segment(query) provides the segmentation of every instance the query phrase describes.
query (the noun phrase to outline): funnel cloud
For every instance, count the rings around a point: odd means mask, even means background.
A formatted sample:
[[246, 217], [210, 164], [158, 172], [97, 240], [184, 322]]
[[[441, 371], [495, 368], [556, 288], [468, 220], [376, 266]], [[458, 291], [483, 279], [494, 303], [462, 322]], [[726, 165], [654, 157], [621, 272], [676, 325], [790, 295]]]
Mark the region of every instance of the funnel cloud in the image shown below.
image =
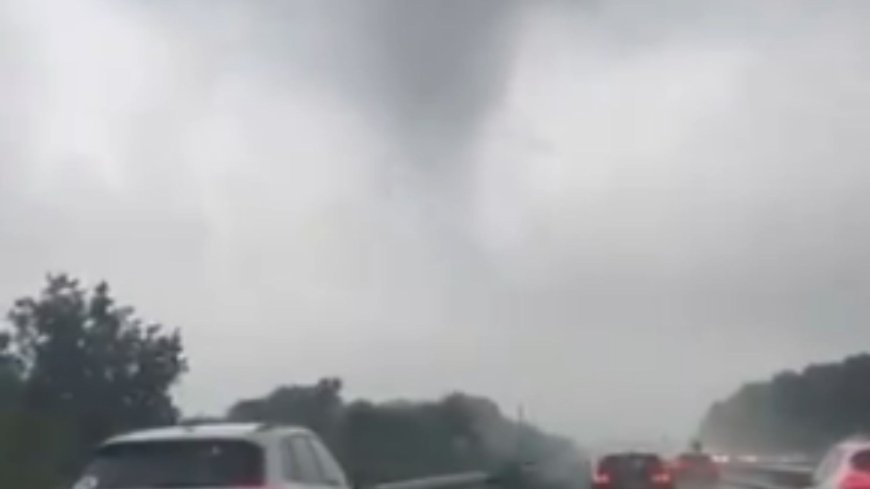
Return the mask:
[[182, 327], [193, 368], [178, 393], [190, 412], [212, 412], [281, 384], [339, 374], [352, 393], [377, 398], [434, 396], [457, 389], [493, 396], [509, 411], [521, 403], [535, 422], [584, 440], [687, 438], [710, 403], [746, 380], [766, 377], [777, 369], [844, 356], [866, 341], [870, 236], [866, 122], [870, 112], [867, 6], [860, 2], [764, 2], [518, 1], [211, 1], [5, 0], [0, 3], [0, 203], [0, 296], [8, 301], [37, 287], [46, 271], [65, 270], [93, 281], [104, 278], [144, 315]]

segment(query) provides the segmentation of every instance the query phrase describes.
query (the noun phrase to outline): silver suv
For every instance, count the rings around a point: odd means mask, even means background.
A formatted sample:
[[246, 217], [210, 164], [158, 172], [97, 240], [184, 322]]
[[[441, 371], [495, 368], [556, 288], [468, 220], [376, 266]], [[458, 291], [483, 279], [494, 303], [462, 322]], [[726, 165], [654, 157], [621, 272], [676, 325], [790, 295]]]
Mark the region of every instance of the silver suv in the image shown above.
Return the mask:
[[100, 447], [73, 489], [248, 489], [263, 488], [276, 489], [346, 489], [348, 485], [346, 477], [336, 460], [315, 434], [304, 428], [258, 424], [215, 423], [177, 426], [134, 432], [110, 439]]

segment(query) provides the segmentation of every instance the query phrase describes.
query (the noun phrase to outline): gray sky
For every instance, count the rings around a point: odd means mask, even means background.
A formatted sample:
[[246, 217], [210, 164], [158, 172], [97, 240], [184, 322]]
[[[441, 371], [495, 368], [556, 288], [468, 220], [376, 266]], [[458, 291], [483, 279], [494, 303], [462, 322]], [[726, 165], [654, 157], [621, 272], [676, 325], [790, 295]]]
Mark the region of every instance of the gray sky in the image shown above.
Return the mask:
[[7, 301], [37, 289], [46, 270], [65, 270], [91, 280], [106, 279], [145, 316], [182, 327], [194, 368], [178, 392], [188, 410], [217, 412], [239, 397], [260, 394], [280, 383], [311, 381], [322, 375], [341, 375], [355, 396], [435, 396], [457, 388], [493, 396], [508, 410], [523, 402], [534, 421], [580, 438], [682, 436], [693, 430], [706, 406], [747, 379], [864, 349], [867, 342], [870, 168], [863, 160], [870, 151], [870, 74], [866, 2], [728, 1], [407, 1], [180, 0], [171, 2], [100, 0], [0, 0], [0, 298]]

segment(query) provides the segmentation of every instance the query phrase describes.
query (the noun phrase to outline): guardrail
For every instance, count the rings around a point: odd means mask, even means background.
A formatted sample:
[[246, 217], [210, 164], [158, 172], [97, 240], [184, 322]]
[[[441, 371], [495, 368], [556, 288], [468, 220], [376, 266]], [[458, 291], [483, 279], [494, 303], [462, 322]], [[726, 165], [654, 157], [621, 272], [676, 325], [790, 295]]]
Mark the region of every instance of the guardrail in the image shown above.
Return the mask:
[[814, 467], [803, 465], [783, 465], [749, 464], [737, 463], [739, 464], [730, 464], [723, 469], [723, 479], [730, 484], [751, 489], [796, 489], [809, 487], [811, 483], [811, 477]]
[[528, 462], [517, 464], [511, 464], [493, 472], [475, 471], [440, 475], [414, 479], [380, 483], [365, 487], [364, 489], [478, 489], [486, 488], [493, 489], [497, 487], [501, 489], [520, 489], [536, 478], [538, 468], [536, 464]]
[[377, 484], [371, 487], [371, 489], [448, 489], [466, 487], [481, 486], [491, 482], [494, 478], [490, 473], [476, 471], [463, 473], [429, 477]]
[[[741, 463], [731, 463], [722, 468], [723, 480], [730, 485], [748, 489], [799, 489], [808, 487], [814, 467], [801, 465], [776, 465]], [[499, 485], [505, 475], [494, 474], [480, 471], [469, 472], [436, 476], [391, 482], [376, 484], [365, 489], [455, 489], [481, 487], [489, 485]]]

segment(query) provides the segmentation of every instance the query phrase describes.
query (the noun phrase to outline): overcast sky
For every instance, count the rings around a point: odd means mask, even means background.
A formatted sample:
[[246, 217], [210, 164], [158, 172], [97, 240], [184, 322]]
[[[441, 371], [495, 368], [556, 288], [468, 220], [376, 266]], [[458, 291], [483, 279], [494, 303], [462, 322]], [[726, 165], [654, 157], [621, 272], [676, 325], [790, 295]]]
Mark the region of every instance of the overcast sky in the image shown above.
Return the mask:
[[182, 328], [193, 369], [178, 391], [186, 410], [217, 413], [239, 397], [262, 394], [280, 383], [309, 382], [325, 374], [342, 376], [352, 397], [433, 397], [458, 388], [491, 396], [512, 413], [521, 402], [535, 422], [586, 441], [608, 437], [649, 438], [690, 434], [708, 404], [748, 380], [864, 349], [870, 340], [870, 164], [870, 64], [867, 2], [765, 1], [508, 1], [0, 0], [0, 302], [37, 290], [46, 271], [66, 270], [91, 281], [105, 279], [143, 315]]

